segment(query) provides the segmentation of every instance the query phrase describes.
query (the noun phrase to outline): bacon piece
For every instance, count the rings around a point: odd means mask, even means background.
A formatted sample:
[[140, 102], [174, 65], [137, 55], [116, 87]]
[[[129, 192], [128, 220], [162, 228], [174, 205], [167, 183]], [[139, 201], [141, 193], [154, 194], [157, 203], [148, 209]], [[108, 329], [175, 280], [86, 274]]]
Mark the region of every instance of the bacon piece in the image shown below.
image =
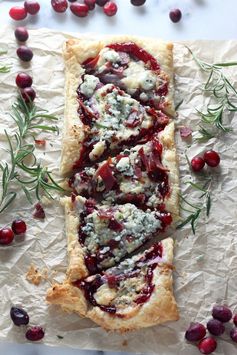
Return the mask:
[[192, 134], [192, 129], [186, 126], [182, 127], [180, 129], [180, 136], [183, 138], [187, 138], [191, 136]]
[[110, 167], [108, 162], [105, 162], [97, 171], [97, 176], [100, 176], [102, 179], [105, 185], [105, 189], [106, 191], [110, 191], [117, 183], [117, 182], [114, 176], [113, 175], [111, 167]]
[[141, 121], [141, 114], [139, 115], [140, 114], [136, 111], [133, 112], [129, 115], [127, 120], [123, 122], [126, 127], [133, 128], [138, 127], [136, 126], [140, 125]]

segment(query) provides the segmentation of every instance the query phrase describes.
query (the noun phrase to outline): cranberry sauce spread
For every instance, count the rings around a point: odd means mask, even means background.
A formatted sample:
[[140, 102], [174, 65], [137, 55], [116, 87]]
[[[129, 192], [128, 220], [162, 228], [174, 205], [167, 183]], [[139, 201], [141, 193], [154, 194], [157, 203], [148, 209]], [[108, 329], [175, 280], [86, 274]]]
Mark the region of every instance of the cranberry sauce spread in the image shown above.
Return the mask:
[[[73, 285], [83, 290], [86, 298], [93, 306], [97, 306], [102, 310], [112, 315], [119, 317], [123, 317], [122, 311], [127, 304], [136, 306], [141, 305], [148, 301], [156, 287], [153, 283], [153, 274], [155, 269], [162, 260], [163, 248], [161, 243], [156, 243], [142, 256], [135, 257], [129, 261], [124, 261], [117, 267], [112, 268], [103, 273], [88, 277], [87, 279], [75, 281]], [[112, 301], [107, 304], [100, 303], [97, 292], [101, 286], [106, 287], [109, 293], [111, 290], [115, 290], [116, 295], [114, 296]], [[127, 297], [128, 303], [123, 297]]]

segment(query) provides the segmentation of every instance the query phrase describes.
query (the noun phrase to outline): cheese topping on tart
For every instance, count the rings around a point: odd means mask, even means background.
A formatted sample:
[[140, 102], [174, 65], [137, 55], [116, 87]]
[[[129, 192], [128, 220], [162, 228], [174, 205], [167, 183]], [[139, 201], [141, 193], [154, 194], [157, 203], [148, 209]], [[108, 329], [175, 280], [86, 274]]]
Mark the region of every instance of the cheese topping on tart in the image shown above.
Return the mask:
[[[76, 174], [70, 181], [70, 185], [76, 193], [86, 196], [88, 195], [96, 197], [99, 193], [103, 199], [112, 204], [116, 202], [132, 202], [136, 205], [143, 208], [148, 205], [151, 208], [159, 208], [160, 203], [162, 205], [165, 198], [169, 193], [169, 188], [168, 175], [166, 170], [162, 163], [162, 146], [157, 137], [153, 137], [150, 141], [145, 144], [136, 146], [130, 149], [125, 150], [114, 158], [110, 158], [105, 162], [98, 164], [92, 168], [87, 168]], [[134, 196], [139, 194], [139, 196]]]
[[88, 62], [86, 62], [84, 66], [87, 73], [96, 75], [103, 84], [113, 83], [140, 101], [158, 109], [163, 108], [163, 104], [168, 93], [168, 85], [167, 76], [160, 69], [159, 65], [154, 57], [153, 57], [143, 49], [138, 47], [135, 43], [130, 42], [128, 43], [120, 43], [111, 45], [102, 49], [97, 57]]
[[108, 268], [121, 260], [125, 255], [129, 254], [145, 243], [145, 242], [164, 228], [163, 219], [164, 215], [158, 211], [152, 211], [150, 210], [144, 211], [129, 203], [123, 205], [109, 206], [103, 205], [97, 208], [95, 204], [94, 205], [87, 199], [84, 206], [80, 201], [76, 208], [78, 215], [79, 213], [80, 226], [78, 231], [79, 241], [86, 253], [85, 262], [87, 267], [91, 274], [103, 268]]
[[[74, 164], [74, 169], [83, 167], [89, 163], [98, 160], [102, 155], [108, 156], [110, 152], [116, 149], [122, 149], [124, 145], [128, 145], [137, 141], [146, 136], [150, 135], [155, 130], [163, 129], [170, 120], [165, 114], [156, 111], [144, 106], [120, 89], [112, 84], [100, 85], [98, 83], [93, 75], [85, 75], [84, 80], [78, 89], [78, 99], [80, 103], [80, 108], [79, 110], [81, 121], [89, 127], [86, 131], [86, 139], [83, 143], [80, 155], [80, 160]], [[93, 96], [88, 97], [89, 93]]]
[[164, 263], [162, 242], [155, 244], [148, 250], [141, 254], [135, 256], [120, 263], [120, 265], [107, 270], [102, 275], [98, 274], [89, 277], [85, 279], [74, 282], [74, 286], [81, 288], [84, 292], [86, 298], [92, 305], [100, 307], [104, 311], [117, 316], [122, 317], [126, 315], [126, 309], [132, 307], [136, 307], [140, 306], [149, 300], [155, 288], [153, 281], [153, 276], [154, 270], [158, 267], [162, 268]]

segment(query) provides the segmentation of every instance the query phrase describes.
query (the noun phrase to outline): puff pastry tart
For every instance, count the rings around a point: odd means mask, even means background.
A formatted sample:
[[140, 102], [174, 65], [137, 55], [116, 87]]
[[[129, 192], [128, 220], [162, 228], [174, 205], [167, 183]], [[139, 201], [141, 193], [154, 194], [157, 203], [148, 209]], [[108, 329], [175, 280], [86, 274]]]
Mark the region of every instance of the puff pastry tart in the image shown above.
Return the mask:
[[86, 316], [107, 330], [118, 330], [122, 332], [147, 327], [161, 323], [178, 319], [178, 313], [177, 306], [172, 291], [172, 275], [173, 241], [170, 237], [159, 243], [156, 243], [148, 250], [122, 262], [117, 266], [82, 280], [78, 280], [72, 283], [68, 281], [61, 285], [54, 285], [47, 295], [47, 300], [52, 303], [61, 305], [67, 311], [76, 311], [82, 316]]
[[163, 129], [169, 121], [169, 115], [174, 115], [174, 110], [172, 97], [173, 93], [172, 70], [172, 44], [124, 36], [115, 36], [102, 41], [74, 40], [68, 40], [64, 53], [66, 66], [66, 94], [65, 117], [65, 127], [62, 151], [61, 172], [65, 174], [93, 163], [130, 144], [138, 143], [142, 140], [148, 140], [150, 135], [155, 131]]
[[[55, 285], [48, 291], [47, 298], [49, 302], [61, 305], [64, 309], [76, 312], [91, 319], [106, 329], [125, 331], [149, 326], [178, 318], [178, 313], [172, 290], [172, 273], [173, 241], [169, 238], [157, 243], [157, 239], [178, 216], [178, 172], [174, 136], [173, 74], [172, 45], [154, 40], [123, 36], [116, 36], [97, 41], [85, 39], [69, 40], [65, 47], [64, 54], [66, 66], [66, 86], [65, 119], [62, 149], [61, 172], [66, 178], [73, 195], [62, 200], [65, 208], [69, 263], [66, 280], [62, 285]], [[152, 243], [156, 242], [151, 248], [141, 253], [140, 249], [145, 249], [147, 242]]]

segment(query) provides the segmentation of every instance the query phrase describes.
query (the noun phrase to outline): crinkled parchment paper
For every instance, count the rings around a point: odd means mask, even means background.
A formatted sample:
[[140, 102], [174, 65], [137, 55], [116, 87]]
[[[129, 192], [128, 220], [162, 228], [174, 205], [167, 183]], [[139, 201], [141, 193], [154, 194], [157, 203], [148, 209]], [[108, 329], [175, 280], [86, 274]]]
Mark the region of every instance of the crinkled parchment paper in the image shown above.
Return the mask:
[[[46, 267], [49, 271], [50, 280], [62, 278], [67, 264], [63, 212], [57, 201], [45, 206], [46, 214], [45, 222], [32, 219], [32, 209], [24, 197], [20, 192], [15, 203], [8, 212], [0, 216], [0, 226], [10, 223], [17, 215], [27, 220], [28, 230], [25, 238], [17, 238], [15, 243], [11, 246], [0, 248], [1, 271], [0, 276], [0, 337], [2, 341], [24, 342], [24, 329], [13, 326], [9, 316], [11, 304], [23, 306], [30, 314], [31, 324], [41, 325], [46, 328], [44, 343], [53, 346], [64, 345], [84, 349], [105, 349], [169, 355], [178, 354], [187, 355], [199, 353], [196, 347], [184, 342], [184, 332], [190, 321], [203, 321], [209, 318], [212, 305], [216, 302], [225, 302], [237, 312], [237, 222], [237, 141], [236, 137], [237, 117], [232, 119], [233, 132], [225, 137], [211, 140], [206, 146], [221, 152], [221, 166], [214, 174], [211, 214], [209, 220], [202, 219], [199, 223], [196, 235], [192, 235], [190, 225], [173, 235], [176, 241], [175, 252], [174, 292], [180, 309], [180, 321], [122, 335], [107, 333], [90, 321], [77, 316], [63, 313], [60, 308], [45, 304], [45, 293], [49, 285], [48, 280], [35, 287], [24, 278], [32, 262], [41, 270]], [[64, 87], [63, 60], [61, 54], [62, 43], [70, 36], [44, 29], [30, 32], [29, 46], [33, 47], [34, 55], [32, 63], [26, 66], [33, 75], [35, 87], [38, 95], [37, 104], [59, 117], [59, 126], [61, 132], [64, 101]], [[203, 77], [182, 43], [175, 43], [174, 57], [176, 80], [176, 101], [185, 100], [180, 108], [177, 126], [187, 125], [195, 129], [199, 119], [194, 108], [203, 106], [204, 100], [199, 88], [203, 81]], [[8, 46], [8, 57], [13, 67], [9, 74], [0, 74], [0, 159], [4, 161], [6, 154], [3, 149], [6, 145], [4, 138], [4, 129], [14, 132], [13, 120], [9, 116], [9, 110], [16, 97], [15, 74], [23, 69], [15, 55], [16, 45], [12, 29], [0, 31], [0, 47]], [[194, 41], [187, 43], [196, 54], [210, 62], [236, 60], [237, 42]], [[46, 148], [37, 149], [37, 154], [56, 176], [60, 157], [60, 143], [61, 137], [42, 133], [38, 136], [47, 140]], [[185, 157], [185, 151], [190, 158], [204, 150], [204, 145], [193, 144], [191, 148], [181, 140], [177, 128], [177, 143], [180, 159], [180, 173], [183, 191], [191, 196], [194, 192], [183, 183], [191, 178]], [[229, 341], [227, 334], [218, 343], [217, 354], [234, 355], [237, 351], [236, 346]], [[236, 69], [228, 69], [229, 76], [236, 85], [237, 78]], [[57, 339], [59, 334], [64, 339]]]

